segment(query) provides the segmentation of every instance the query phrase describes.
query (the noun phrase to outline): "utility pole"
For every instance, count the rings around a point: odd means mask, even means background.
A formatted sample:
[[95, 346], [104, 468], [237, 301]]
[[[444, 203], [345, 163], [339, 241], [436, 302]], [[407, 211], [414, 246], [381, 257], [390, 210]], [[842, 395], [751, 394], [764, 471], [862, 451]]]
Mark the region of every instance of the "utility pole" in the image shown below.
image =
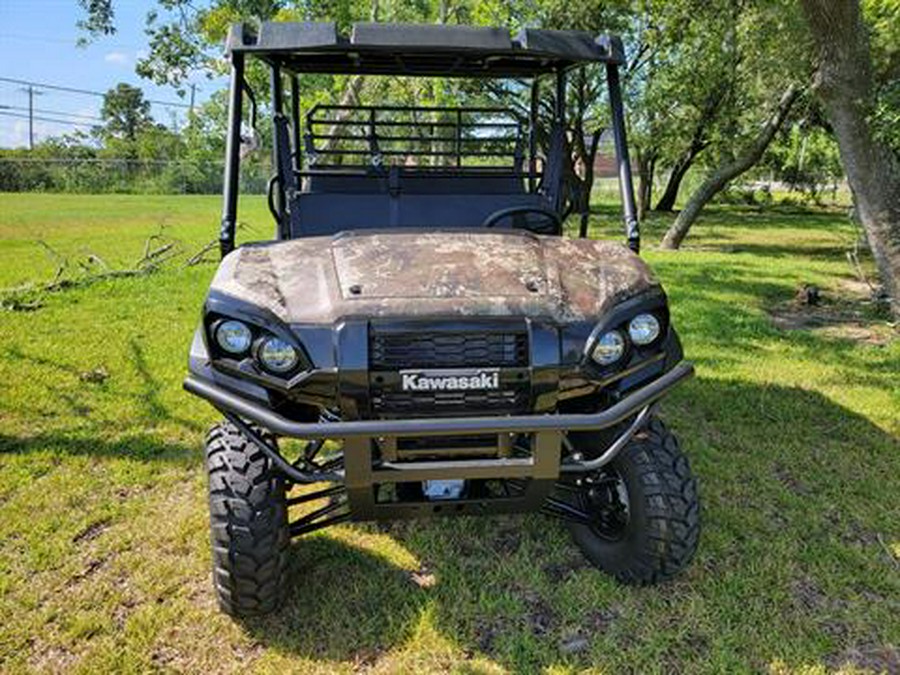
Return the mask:
[[43, 92], [34, 88], [32, 84], [19, 90], [27, 93], [29, 101], [28, 105], [29, 133], [29, 150], [33, 152], [34, 146], [34, 96], [43, 94]]
[[189, 112], [191, 116], [194, 114], [195, 99], [197, 85], [192, 83], [190, 86], [190, 105]]

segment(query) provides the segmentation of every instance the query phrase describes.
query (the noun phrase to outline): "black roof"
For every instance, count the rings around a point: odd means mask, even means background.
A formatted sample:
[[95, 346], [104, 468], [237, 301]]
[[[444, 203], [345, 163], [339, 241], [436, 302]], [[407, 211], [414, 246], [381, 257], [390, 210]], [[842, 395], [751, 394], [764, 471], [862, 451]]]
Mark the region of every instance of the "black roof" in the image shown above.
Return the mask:
[[524, 29], [513, 37], [507, 29], [456, 25], [361, 23], [354, 24], [349, 36], [341, 35], [333, 22], [265, 22], [258, 28], [249, 24], [236, 24], [231, 27], [227, 42], [228, 52], [251, 54], [295, 72], [484, 77], [507, 77], [530, 76], [591, 62], [622, 63], [625, 58], [619, 37], [604, 35], [597, 37], [585, 31]]

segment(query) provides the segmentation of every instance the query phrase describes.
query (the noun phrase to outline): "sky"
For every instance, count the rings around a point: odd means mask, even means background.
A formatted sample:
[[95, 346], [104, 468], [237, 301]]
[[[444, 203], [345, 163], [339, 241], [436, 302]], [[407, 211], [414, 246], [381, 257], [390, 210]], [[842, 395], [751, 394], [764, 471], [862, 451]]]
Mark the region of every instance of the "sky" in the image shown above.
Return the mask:
[[[136, 60], [147, 52], [147, 39], [144, 33], [145, 17], [148, 10], [157, 4], [152, 0], [119, 0], [116, 4], [116, 34], [98, 39], [85, 49], [75, 45], [80, 33], [75, 24], [83, 16], [76, 0], [0, 0], [0, 78], [4, 78], [104, 92], [122, 81], [141, 87], [148, 99], [185, 104], [172, 87], [159, 87], [138, 77], [134, 71]], [[83, 129], [97, 122], [102, 101], [101, 97], [59, 91], [35, 86], [42, 93], [34, 96], [35, 117], [68, 121], [63, 123], [35, 119], [35, 142], [50, 136]], [[0, 81], [0, 148], [28, 147], [28, 93], [22, 90], [28, 85]], [[183, 121], [186, 110], [180, 107], [154, 104], [151, 112], [157, 121], [169, 125]], [[210, 81], [198, 74], [191, 81], [197, 84], [197, 101], [202, 102], [225, 83]]]

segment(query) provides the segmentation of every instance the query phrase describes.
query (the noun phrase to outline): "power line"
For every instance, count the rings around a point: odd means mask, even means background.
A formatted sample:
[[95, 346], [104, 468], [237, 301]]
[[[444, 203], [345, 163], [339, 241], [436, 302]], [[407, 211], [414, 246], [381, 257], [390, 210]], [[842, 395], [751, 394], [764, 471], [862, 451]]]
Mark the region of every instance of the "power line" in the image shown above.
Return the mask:
[[[42, 113], [62, 116], [79, 118], [88, 120], [103, 121], [103, 119], [99, 117], [85, 114], [68, 112], [64, 111], [43, 109], [39, 108], [34, 108], [34, 113]], [[5, 109], [23, 111], [29, 111], [28, 107], [22, 106], [18, 106], [0, 105], [0, 109]]]
[[51, 123], [85, 127], [89, 128], [95, 126], [90, 123], [44, 117], [45, 116], [31, 116], [27, 114], [19, 113], [13, 113], [0, 111], [0, 115], [10, 117], [29, 120], [40, 121]]
[[[58, 85], [54, 85], [23, 80], [12, 78], [0, 77], [0, 81], [10, 83], [60, 91], [78, 94], [105, 98], [106, 94], [101, 92]], [[177, 107], [188, 109], [191, 105], [184, 103], [180, 103], [150, 99], [145, 99], [150, 103], [164, 106]]]

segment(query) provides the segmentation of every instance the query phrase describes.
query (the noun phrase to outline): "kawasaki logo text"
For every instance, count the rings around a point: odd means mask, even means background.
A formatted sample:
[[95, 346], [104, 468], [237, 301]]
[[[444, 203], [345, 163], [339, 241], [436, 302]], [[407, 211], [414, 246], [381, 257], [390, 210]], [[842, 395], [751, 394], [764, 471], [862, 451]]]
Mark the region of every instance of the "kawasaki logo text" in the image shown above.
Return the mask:
[[402, 383], [402, 391], [435, 391], [482, 390], [499, 389], [499, 373], [495, 371], [459, 371], [451, 373], [436, 373], [401, 371]]

